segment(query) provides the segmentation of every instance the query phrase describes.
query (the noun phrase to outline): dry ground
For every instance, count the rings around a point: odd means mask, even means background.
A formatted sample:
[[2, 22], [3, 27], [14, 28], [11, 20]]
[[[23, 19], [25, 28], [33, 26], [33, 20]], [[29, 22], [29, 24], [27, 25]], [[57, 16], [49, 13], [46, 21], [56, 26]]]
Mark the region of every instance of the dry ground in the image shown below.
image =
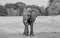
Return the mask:
[[24, 26], [22, 21], [22, 17], [16, 16], [15, 17], [13, 16], [11, 17], [0, 17], [0, 38], [60, 38], [60, 16], [41, 16], [37, 17], [37, 18], [34, 24], [34, 36], [25, 36], [22, 34], [24, 29]]

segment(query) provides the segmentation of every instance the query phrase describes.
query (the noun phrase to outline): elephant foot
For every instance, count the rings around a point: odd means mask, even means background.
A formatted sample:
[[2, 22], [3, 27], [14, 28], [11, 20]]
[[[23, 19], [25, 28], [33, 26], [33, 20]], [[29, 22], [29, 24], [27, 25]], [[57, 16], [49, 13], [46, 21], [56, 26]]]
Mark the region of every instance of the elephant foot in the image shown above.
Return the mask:
[[23, 33], [23, 35], [29, 36], [29, 33]]
[[29, 34], [24, 34], [27, 36], [29, 36]]
[[34, 34], [30, 34], [30, 36], [34, 36]]

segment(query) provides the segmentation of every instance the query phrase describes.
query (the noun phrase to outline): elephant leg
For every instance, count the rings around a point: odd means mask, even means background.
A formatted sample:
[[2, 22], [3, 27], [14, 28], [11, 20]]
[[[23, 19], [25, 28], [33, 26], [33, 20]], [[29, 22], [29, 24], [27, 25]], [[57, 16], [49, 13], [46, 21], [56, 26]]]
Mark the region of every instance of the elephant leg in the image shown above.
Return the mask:
[[33, 24], [31, 24], [30, 27], [30, 36], [34, 36], [33, 31]]
[[29, 35], [29, 32], [28, 25], [25, 25], [25, 28], [23, 34], [27, 36]]
[[[25, 29], [24, 27], [24, 31], [23, 34], [25, 35], [26, 34], [25, 31], [26, 27]], [[25, 27], [25, 24], [24, 26]]]

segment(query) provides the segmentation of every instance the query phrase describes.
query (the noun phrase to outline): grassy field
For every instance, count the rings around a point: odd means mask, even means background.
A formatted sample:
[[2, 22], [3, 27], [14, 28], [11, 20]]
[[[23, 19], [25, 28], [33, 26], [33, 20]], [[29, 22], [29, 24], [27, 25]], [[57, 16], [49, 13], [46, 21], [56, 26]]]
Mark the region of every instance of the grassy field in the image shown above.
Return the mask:
[[34, 36], [25, 36], [22, 34], [24, 30], [24, 26], [22, 20], [24, 18], [17, 16], [19, 17], [15, 16], [16, 17], [13, 16], [11, 17], [0, 17], [0, 38], [60, 38], [60, 16], [41, 16], [37, 17], [35, 22], [34, 25]]

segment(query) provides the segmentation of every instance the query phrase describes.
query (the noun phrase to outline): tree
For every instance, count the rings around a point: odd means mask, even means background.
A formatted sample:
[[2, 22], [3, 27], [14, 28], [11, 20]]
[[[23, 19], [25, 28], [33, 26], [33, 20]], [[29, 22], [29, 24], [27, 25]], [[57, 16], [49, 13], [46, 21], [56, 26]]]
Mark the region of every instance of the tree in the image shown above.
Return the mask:
[[[9, 16], [19, 16], [15, 14], [18, 14], [21, 15], [21, 14], [18, 13], [22, 13], [20, 12], [21, 10], [20, 10], [20, 6], [15, 3], [13, 5], [12, 3], [9, 4], [9, 3], [5, 5], [5, 8], [6, 8], [7, 12], [8, 12]], [[20, 11], [19, 10], [20, 10]]]
[[22, 2], [18, 2], [15, 4], [19, 5], [20, 14], [19, 12], [20, 16], [22, 16], [24, 8], [25, 8], [26, 4]]
[[42, 15], [43, 16], [47, 16], [48, 14], [49, 13], [45, 11], [47, 11], [47, 7], [45, 10], [44, 6], [41, 6], [40, 8], [42, 12], [41, 16]]
[[49, 4], [50, 5], [46, 8], [48, 8], [47, 11], [49, 12], [48, 15], [58, 15], [60, 12], [60, 0], [52, 0], [53, 2]]
[[7, 16], [8, 14], [6, 8], [4, 6], [0, 5], [0, 16]]
[[7, 3], [5, 6], [5, 8], [10, 9], [11, 8], [18, 9], [19, 7], [19, 5], [10, 3], [11, 4]]
[[16, 4], [20, 6], [25, 6], [26, 4], [22, 2], [17, 2]]

